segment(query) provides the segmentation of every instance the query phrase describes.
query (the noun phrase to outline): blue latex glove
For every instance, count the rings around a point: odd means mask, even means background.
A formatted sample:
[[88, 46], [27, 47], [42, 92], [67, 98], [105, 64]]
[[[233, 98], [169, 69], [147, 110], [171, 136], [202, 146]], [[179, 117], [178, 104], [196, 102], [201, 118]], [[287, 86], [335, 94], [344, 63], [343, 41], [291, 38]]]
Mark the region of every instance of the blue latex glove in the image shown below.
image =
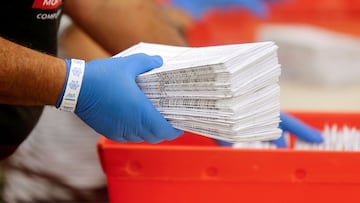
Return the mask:
[[324, 140], [319, 131], [306, 125], [306, 124], [292, 116], [283, 112], [280, 115], [281, 122], [279, 126], [283, 131], [283, 134], [279, 139], [272, 141], [278, 148], [286, 148], [287, 146], [284, 135], [284, 132], [288, 132], [292, 134], [297, 137], [297, 139], [303, 140], [303, 141], [311, 143], [322, 143]]
[[[312, 128], [301, 121], [290, 115], [283, 112], [281, 112], [280, 117], [281, 122], [279, 126], [283, 131], [282, 136], [276, 140], [272, 141], [271, 142], [277, 146], [279, 148], [286, 148], [287, 146], [284, 134], [286, 132], [288, 132], [292, 134], [297, 137], [297, 138], [310, 143], [322, 143], [324, 140], [319, 131], [313, 128]], [[227, 142], [223, 141], [217, 140], [218, 145], [223, 146], [232, 146], [232, 143]]]
[[203, 17], [205, 13], [210, 10], [217, 9], [223, 9], [237, 7], [242, 7], [249, 10], [256, 15], [260, 17], [266, 17], [268, 12], [266, 7], [266, 3], [271, 2], [276, 0], [171, 0], [170, 2], [175, 6], [180, 8], [186, 11], [195, 19], [199, 19]]
[[[140, 142], [144, 141], [152, 143], [157, 143], [166, 140], [172, 140], [184, 133], [183, 131], [173, 128], [165, 119], [154, 107], [136, 84], [135, 79], [137, 75], [148, 71], [162, 65], [162, 58], [158, 56], [150, 56], [143, 54], [136, 54], [127, 57], [111, 58], [94, 60], [86, 63], [84, 76], [75, 112], [82, 120], [96, 131], [110, 139], [117, 141], [124, 142], [128, 141], [135, 142]], [[70, 62], [67, 59], [68, 67]]]

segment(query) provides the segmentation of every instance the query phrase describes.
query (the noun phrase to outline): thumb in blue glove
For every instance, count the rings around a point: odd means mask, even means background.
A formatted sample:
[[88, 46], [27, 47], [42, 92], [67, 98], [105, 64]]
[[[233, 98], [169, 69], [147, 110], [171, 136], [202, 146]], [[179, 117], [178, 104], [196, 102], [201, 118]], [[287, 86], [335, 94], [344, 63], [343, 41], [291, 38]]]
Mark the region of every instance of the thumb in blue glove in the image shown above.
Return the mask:
[[[162, 58], [158, 56], [150, 56], [143, 54], [135, 54], [125, 57], [98, 59], [85, 63], [85, 70], [82, 83], [75, 110], [75, 114], [96, 131], [110, 139], [117, 141], [124, 142], [128, 141], [135, 142], [140, 142], [144, 141], [152, 143], [157, 143], [166, 140], [172, 140], [184, 133], [183, 131], [173, 128], [155, 108], [136, 84], [135, 79], [140, 74], [162, 65]], [[69, 68], [72, 61], [66, 60]]]
[[266, 3], [271, 0], [171, 0], [171, 3], [175, 6], [188, 12], [194, 19], [198, 20], [202, 18], [209, 10], [219, 9], [223, 9], [235, 7], [242, 7], [249, 10], [256, 15], [260, 17], [266, 17], [268, 12], [266, 7]]

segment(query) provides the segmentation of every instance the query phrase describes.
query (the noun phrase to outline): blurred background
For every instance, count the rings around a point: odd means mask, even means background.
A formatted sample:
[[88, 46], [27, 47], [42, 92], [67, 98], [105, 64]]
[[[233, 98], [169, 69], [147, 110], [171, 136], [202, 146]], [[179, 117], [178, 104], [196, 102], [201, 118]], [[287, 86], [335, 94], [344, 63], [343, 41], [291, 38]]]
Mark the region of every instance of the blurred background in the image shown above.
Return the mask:
[[360, 1], [354, 0], [280, 0], [271, 1], [266, 5], [268, 10], [265, 16], [258, 16], [244, 8], [213, 9], [205, 13], [201, 19], [192, 23], [185, 32], [191, 46], [213, 45], [235, 43], [243, 43], [270, 40], [275, 41], [279, 48], [279, 60], [282, 65], [281, 86], [281, 105], [283, 110], [298, 111], [360, 111], [360, 5]]

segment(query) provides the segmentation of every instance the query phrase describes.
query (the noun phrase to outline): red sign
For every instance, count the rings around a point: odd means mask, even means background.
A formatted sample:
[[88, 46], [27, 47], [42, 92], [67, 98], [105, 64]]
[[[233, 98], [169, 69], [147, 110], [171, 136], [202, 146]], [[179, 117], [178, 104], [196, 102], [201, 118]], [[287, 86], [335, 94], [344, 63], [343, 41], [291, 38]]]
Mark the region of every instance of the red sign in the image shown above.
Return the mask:
[[52, 10], [57, 8], [62, 4], [62, 0], [34, 0], [34, 4], [33, 2], [32, 8], [44, 10]]

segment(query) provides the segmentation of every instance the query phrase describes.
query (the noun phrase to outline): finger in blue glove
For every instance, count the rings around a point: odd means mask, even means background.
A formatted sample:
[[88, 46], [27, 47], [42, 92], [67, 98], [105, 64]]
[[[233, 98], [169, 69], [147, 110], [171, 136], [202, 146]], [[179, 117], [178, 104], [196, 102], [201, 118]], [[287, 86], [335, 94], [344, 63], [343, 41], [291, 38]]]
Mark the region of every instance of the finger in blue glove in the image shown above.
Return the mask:
[[287, 148], [288, 146], [287, 142], [285, 138], [285, 132], [282, 132], [282, 134], [278, 139], [270, 141], [270, 142], [276, 146], [278, 148]]
[[[288, 147], [288, 145], [285, 137], [286, 133], [290, 133], [292, 134], [299, 139], [300, 139], [307, 142], [314, 143], [322, 143], [324, 140], [321, 134], [321, 132], [311, 127], [294, 117], [284, 112], [281, 112], [280, 117], [281, 122], [279, 126], [283, 131], [282, 136], [279, 138], [270, 142], [277, 146], [277, 148], [284, 148]], [[232, 146], [232, 143], [227, 142], [219, 140], [216, 140], [218, 145], [223, 146]]]
[[216, 139], [215, 142], [216, 140], [217, 145], [222, 146], [233, 146], [233, 143], [221, 140]]
[[300, 139], [307, 142], [314, 143], [322, 143], [324, 140], [322, 136], [320, 131], [309, 126], [303, 122], [291, 115], [284, 112], [283, 111], [280, 115], [281, 122], [279, 126], [282, 130], [288, 132], [292, 134], [299, 139]]
[[157, 143], [166, 140], [172, 140], [183, 134], [183, 131], [173, 128], [159, 112], [158, 112], [136, 84], [135, 79], [139, 74], [149, 71], [162, 65], [162, 58], [158, 56], [150, 56], [143, 54], [135, 54], [130, 56], [124, 57], [101, 59], [94, 60], [86, 63], [84, 76], [75, 112], [81, 119], [99, 133], [113, 140], [123, 142], [129, 141], [134, 142], [140, 142], [144, 141], [152, 143]]

